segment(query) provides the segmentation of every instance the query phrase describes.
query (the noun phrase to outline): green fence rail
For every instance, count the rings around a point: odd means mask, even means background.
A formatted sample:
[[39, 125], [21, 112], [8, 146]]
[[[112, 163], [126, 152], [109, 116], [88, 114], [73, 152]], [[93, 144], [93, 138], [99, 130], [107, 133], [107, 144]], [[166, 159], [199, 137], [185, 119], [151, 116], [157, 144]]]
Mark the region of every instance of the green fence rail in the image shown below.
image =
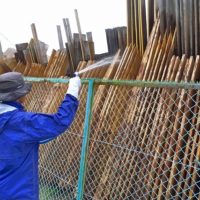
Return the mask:
[[[93, 84], [104, 85], [109, 85], [128, 86], [139, 87], [158, 88], [165, 88], [163, 87], [169, 88], [173, 88], [192, 89], [200, 89], [200, 83], [186, 82], [173, 82], [161, 81], [163, 82], [157, 81], [146, 81], [128, 80], [116, 80], [102, 79], [98, 79], [92, 78], [90, 79], [82, 79], [82, 84], [88, 84], [91, 80], [95, 83]], [[68, 83], [69, 81], [69, 79], [57, 78], [43, 78], [29, 77], [25, 77], [26, 82], [27, 81], [34, 82], [42, 82], [61, 83]]]

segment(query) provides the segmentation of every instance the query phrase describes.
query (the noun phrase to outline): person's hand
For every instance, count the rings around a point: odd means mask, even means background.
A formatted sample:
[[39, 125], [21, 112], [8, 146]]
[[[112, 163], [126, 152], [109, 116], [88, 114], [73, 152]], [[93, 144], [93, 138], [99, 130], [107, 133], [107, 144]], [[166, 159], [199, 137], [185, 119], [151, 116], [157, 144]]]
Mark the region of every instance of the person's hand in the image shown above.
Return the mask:
[[67, 92], [67, 94], [69, 94], [77, 98], [78, 100], [79, 92], [79, 91], [81, 87], [81, 80], [79, 76], [75, 76], [77, 77], [74, 77], [69, 80], [69, 84]]

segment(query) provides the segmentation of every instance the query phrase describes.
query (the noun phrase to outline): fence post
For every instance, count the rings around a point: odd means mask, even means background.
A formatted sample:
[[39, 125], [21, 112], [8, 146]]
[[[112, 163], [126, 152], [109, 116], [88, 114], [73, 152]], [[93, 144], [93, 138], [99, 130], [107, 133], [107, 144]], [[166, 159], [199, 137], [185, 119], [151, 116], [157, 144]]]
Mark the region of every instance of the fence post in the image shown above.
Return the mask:
[[87, 163], [87, 157], [89, 144], [90, 132], [90, 125], [92, 113], [92, 108], [93, 100], [94, 94], [93, 96], [94, 86], [94, 79], [89, 79], [88, 86], [87, 100], [86, 107], [85, 119], [84, 126], [83, 136], [82, 145], [81, 156], [79, 173], [78, 184], [78, 188], [76, 200], [82, 200], [83, 198], [84, 189], [85, 183], [86, 167]]

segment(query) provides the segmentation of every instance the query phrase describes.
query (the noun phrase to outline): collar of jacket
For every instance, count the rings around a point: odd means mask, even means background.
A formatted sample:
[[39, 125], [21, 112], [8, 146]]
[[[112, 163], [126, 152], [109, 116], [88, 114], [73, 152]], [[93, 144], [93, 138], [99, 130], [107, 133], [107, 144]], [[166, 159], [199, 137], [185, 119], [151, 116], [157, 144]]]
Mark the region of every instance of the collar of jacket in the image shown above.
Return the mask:
[[4, 102], [2, 103], [16, 108], [20, 110], [24, 110], [24, 106], [20, 103], [15, 101], [12, 101], [8, 102]]

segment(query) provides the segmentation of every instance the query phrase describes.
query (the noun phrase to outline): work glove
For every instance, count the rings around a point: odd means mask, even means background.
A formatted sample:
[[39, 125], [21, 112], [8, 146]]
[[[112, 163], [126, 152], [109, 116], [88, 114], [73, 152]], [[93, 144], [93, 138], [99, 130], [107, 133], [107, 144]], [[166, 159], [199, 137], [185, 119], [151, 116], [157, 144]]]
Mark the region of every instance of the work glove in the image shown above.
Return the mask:
[[77, 75], [78, 76], [74, 77], [69, 80], [69, 84], [67, 92], [67, 94], [69, 94], [77, 98], [77, 100], [79, 96], [79, 92], [81, 87], [81, 80], [79, 76]]

